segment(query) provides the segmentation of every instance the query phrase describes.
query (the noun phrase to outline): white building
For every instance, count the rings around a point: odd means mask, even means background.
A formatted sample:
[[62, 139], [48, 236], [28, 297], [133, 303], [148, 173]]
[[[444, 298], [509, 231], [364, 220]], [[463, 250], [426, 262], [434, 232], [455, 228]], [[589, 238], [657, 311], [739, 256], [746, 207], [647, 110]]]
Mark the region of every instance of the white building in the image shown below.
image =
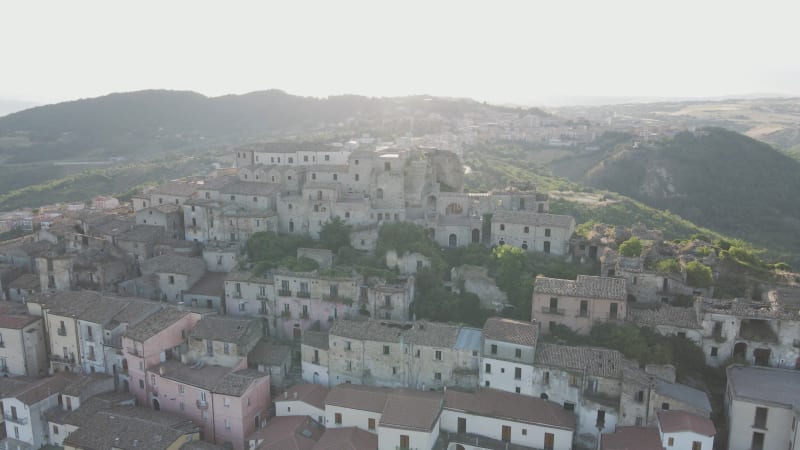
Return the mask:
[[283, 395], [275, 399], [276, 411], [276, 416], [309, 416], [319, 423], [325, 425], [325, 400], [329, 392], [329, 388], [316, 384], [297, 384], [286, 390]]
[[533, 395], [533, 366], [539, 328], [538, 323], [523, 322], [493, 317], [486, 321], [483, 330], [481, 349], [481, 362], [479, 368], [479, 386], [528, 395]]
[[725, 400], [729, 432], [728, 441], [730, 450], [800, 450], [800, 429], [798, 425], [800, 398], [800, 372], [791, 370], [734, 365], [727, 369], [727, 386]]
[[667, 450], [678, 449], [705, 450], [712, 450], [716, 431], [713, 422], [708, 418], [684, 411], [674, 410], [658, 411], [658, 428], [662, 444]]

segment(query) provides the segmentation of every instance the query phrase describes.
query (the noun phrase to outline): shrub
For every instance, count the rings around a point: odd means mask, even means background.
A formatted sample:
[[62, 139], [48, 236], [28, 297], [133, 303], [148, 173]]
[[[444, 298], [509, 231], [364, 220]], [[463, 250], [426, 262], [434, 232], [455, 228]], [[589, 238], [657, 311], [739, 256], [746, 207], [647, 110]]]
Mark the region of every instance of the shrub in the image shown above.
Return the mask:
[[687, 284], [692, 287], [705, 288], [709, 287], [713, 285], [713, 276], [711, 268], [697, 261], [691, 261], [686, 265], [687, 279]]
[[637, 257], [641, 255], [643, 248], [641, 241], [637, 237], [632, 237], [621, 244], [619, 248], [620, 253], [624, 256], [629, 257]]

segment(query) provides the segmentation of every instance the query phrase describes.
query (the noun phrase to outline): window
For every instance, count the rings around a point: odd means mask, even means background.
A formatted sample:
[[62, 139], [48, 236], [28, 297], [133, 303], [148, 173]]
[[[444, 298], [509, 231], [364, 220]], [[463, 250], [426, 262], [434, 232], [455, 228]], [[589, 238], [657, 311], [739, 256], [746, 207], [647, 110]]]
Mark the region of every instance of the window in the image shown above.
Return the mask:
[[580, 305], [580, 317], [588, 317], [588, 301], [586, 300], [581, 300]]
[[376, 423], [374, 418], [369, 418], [368, 421], [368, 429], [371, 430], [375, 430]]
[[521, 431], [521, 434], [524, 436], [528, 435], [527, 434], [527, 429], [523, 428]]
[[391, 164], [389, 162], [385, 162], [384, 165], [384, 170], [386, 171], [390, 171], [391, 169]]
[[710, 351], [710, 356], [715, 357], [718, 355], [718, 348], [716, 347], [712, 347]]
[[151, 374], [151, 385], [155, 386], [156, 384], [156, 378], [155, 374]]
[[419, 349], [417, 349], [415, 355], [416, 358], [420, 358], [421, 354], [421, 350]]
[[609, 317], [611, 319], [617, 319], [618, 315], [618, 304], [616, 303], [612, 303], [610, 304]]
[[504, 224], [500, 224], [499, 227], [500, 231], [504, 231], [505, 230], [505, 226]]
[[754, 432], [752, 437], [751, 446], [751, 450], [763, 450], [764, 448], [764, 437], [765, 437], [764, 433], [758, 432]]
[[574, 375], [570, 375], [569, 378], [569, 385], [573, 387], [577, 387], [578, 385], [578, 377]]
[[441, 361], [442, 359], [442, 352], [438, 350], [436, 351], [435, 352], [435, 358], [433, 358], [437, 361]]
[[551, 297], [549, 301], [549, 312], [553, 314], [559, 313], [558, 312], [558, 298], [554, 297]]
[[515, 390], [515, 392], [519, 394], [520, 392], [521, 394], [521, 389], [520, 387], [516, 387]]
[[213, 351], [213, 341], [211, 340], [206, 340], [206, 345], [207, 355], [212, 356], [214, 352]]
[[225, 422], [225, 428], [229, 430], [230, 430], [231, 426], [230, 421], [231, 420], [226, 418], [224, 424]]
[[173, 275], [170, 275], [168, 278], [168, 282], [170, 285], [174, 285], [175, 283], [175, 279]]
[[641, 403], [643, 403], [644, 399], [644, 391], [641, 391], [641, 390], [636, 393], [635, 398], [636, 402]]
[[515, 357], [517, 358], [521, 358], [522, 356], [522, 350], [520, 349], [515, 349]]
[[548, 385], [549, 385], [550, 377], [550, 376], [549, 372], [544, 372], [543, 377], [543, 384]]
[[345, 213], [345, 218], [350, 218], [350, 212], [348, 211], [346, 212]]
[[491, 374], [491, 364], [487, 364], [489, 363], [485, 364], [485, 373], [490, 374]]
[[185, 389], [184, 385], [179, 385], [179, 394], [184, 394], [185, 390]]
[[434, 379], [437, 381], [441, 381], [442, 377], [442, 376], [441, 372], [435, 372], [434, 375]]
[[516, 367], [515, 369], [515, 373], [514, 378], [517, 380], [521, 380], [522, 370], [520, 367]]
[[397, 374], [397, 367], [393, 366], [392, 369], [392, 374], [395, 375]]
[[603, 410], [598, 410], [597, 412], [596, 427], [600, 428], [604, 428], [605, 422], [605, 411]]
[[754, 423], [753, 427], [763, 429], [767, 429], [767, 423], [768, 409], [763, 407], [757, 407], [755, 412]]
[[408, 435], [400, 435], [400, 448], [403, 449], [409, 449], [410, 447], [410, 439]]
[[58, 433], [59, 435], [59, 431], [58, 426], [54, 425], [53, 426], [53, 433], [57, 435]]
[[356, 180], [354, 181], [359, 181], [359, 174], [355, 174], [354, 179]]
[[665, 402], [663, 402], [661, 408], [663, 410], [669, 410], [669, 403]]
[[346, 362], [346, 370], [348, 371], [352, 371], [352, 361], [348, 360]]
[[692, 446], [692, 450], [702, 450], [702, 443], [698, 441], [693, 441]]
[[330, 155], [326, 154], [325, 156], [324, 154], [324, 160], [326, 161], [330, 161]]
[[496, 344], [492, 344], [491, 347], [491, 354], [496, 356], [498, 348]]
[[563, 406], [564, 410], [570, 411], [574, 411], [575, 407], [575, 404], [570, 402], [565, 402]]
[[523, 229], [523, 232], [526, 234], [530, 233], [529, 232], [529, 226], [525, 226]]
[[229, 350], [229, 343], [224, 343], [223, 346], [223, 352], [225, 355], [229, 355], [230, 354]]
[[345, 349], [346, 351], [350, 351], [352, 349], [351, 346], [351, 341], [346, 341], [345, 344]]
[[335, 413], [334, 422], [336, 424], [342, 424], [342, 417], [341, 413]]
[[390, 353], [390, 349], [388, 345], [384, 345], [383, 348], [383, 354], [385, 355], [389, 355]]
[[485, 387], [490, 387], [490, 382], [491, 381], [487, 380], [485, 382]]
[[230, 401], [229, 397], [224, 397], [223, 402], [223, 403], [225, 407], [230, 407]]
[[338, 174], [333, 174], [333, 181], [338, 181]]

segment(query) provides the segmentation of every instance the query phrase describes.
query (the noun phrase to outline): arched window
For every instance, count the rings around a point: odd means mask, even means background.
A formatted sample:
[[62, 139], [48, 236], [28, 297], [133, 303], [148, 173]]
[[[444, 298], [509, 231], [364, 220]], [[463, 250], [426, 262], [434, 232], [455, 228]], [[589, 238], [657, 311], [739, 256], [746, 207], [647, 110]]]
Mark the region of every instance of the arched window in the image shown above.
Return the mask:
[[457, 238], [456, 234], [450, 234], [449, 239], [449, 246], [452, 247], [456, 247], [457, 245]]

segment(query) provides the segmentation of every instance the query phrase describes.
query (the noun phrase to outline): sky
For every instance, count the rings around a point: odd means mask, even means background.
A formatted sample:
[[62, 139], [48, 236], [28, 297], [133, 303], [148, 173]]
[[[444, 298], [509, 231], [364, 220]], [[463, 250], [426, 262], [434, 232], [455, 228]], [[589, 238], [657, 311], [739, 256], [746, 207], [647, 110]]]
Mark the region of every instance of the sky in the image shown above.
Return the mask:
[[320, 97], [343, 94], [394, 96], [417, 94], [464, 97], [497, 103], [536, 104], [556, 97], [710, 97], [760, 93], [800, 94], [800, 53], [796, 22], [800, 14], [800, 1], [676, 0], [597, 1], [542, 0], [481, 2], [440, 0], [372, 1], [333, 0], [316, 2], [302, 1], [62, 1], [3, 0], [0, 4], [0, 98], [47, 103], [143, 89], [191, 90], [213, 96], [276, 88], [293, 94]]

